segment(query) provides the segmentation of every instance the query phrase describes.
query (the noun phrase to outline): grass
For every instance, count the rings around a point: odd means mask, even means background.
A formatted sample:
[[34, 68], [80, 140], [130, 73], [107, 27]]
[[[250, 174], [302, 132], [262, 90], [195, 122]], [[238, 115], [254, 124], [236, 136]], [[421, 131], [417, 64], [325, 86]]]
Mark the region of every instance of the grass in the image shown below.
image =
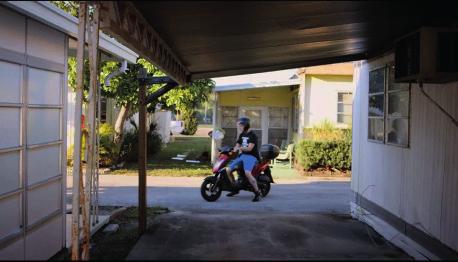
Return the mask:
[[[211, 139], [208, 137], [181, 136], [175, 138], [175, 141], [170, 143], [156, 155], [148, 159], [147, 166], [147, 175], [152, 176], [173, 176], [202, 177], [211, 175], [211, 165], [209, 160], [198, 163], [189, 163], [184, 161], [187, 160], [198, 160], [202, 153], [206, 151], [210, 156], [211, 148]], [[123, 168], [110, 172], [105, 173], [107, 174], [132, 175], [138, 175], [137, 163], [130, 163]], [[170, 159], [177, 156], [177, 154], [188, 154], [185, 160], [182, 161]]]
[[[90, 260], [100, 260], [115, 261], [124, 260], [128, 255], [139, 239], [138, 228], [138, 207], [129, 207], [123, 212], [110, 220], [110, 224], [119, 224], [119, 231], [112, 233], [104, 233], [103, 228], [101, 229], [91, 237]], [[147, 226], [151, 225], [153, 220], [156, 216], [170, 211], [166, 208], [156, 206], [147, 208]], [[52, 261], [70, 260], [69, 250], [65, 249], [50, 259]]]

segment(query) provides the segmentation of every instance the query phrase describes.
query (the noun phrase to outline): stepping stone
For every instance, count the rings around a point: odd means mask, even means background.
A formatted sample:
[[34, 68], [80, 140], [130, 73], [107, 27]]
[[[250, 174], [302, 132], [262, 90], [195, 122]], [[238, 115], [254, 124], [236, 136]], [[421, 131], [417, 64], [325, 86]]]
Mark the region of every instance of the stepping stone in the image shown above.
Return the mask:
[[119, 225], [117, 224], [109, 224], [108, 227], [107, 225], [103, 231], [105, 233], [113, 233], [119, 230]]

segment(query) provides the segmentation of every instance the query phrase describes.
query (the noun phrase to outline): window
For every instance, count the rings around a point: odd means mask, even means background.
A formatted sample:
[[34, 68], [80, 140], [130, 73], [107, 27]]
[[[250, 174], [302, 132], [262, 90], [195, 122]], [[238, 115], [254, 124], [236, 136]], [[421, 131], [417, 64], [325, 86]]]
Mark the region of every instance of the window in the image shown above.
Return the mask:
[[384, 97], [385, 75], [385, 67], [382, 68], [377, 69], [370, 72], [369, 77], [369, 99], [368, 112], [369, 110], [368, 119], [368, 139], [376, 141], [384, 142]]
[[369, 72], [368, 126], [368, 139], [382, 143], [398, 145], [407, 147], [409, 142], [409, 119], [410, 97], [410, 92], [408, 84], [394, 82], [394, 64], [389, 65]]
[[352, 93], [348, 92], [339, 92], [338, 95], [337, 117], [337, 122], [346, 124], [351, 125], [352, 121]]
[[237, 124], [238, 108], [236, 107], [222, 107], [221, 110], [221, 128], [225, 131], [225, 135], [222, 141], [222, 145], [233, 145], [237, 139]]
[[269, 107], [269, 117], [268, 140], [268, 144], [274, 144], [280, 147], [285, 146], [287, 142], [288, 134], [288, 116], [289, 108], [285, 107]]
[[386, 135], [386, 143], [404, 146], [408, 146], [409, 142], [409, 118], [410, 96], [409, 85], [405, 83], [394, 83], [394, 65], [390, 65], [388, 68], [388, 74], [389, 78], [386, 98], [387, 100], [387, 106], [385, 131]]

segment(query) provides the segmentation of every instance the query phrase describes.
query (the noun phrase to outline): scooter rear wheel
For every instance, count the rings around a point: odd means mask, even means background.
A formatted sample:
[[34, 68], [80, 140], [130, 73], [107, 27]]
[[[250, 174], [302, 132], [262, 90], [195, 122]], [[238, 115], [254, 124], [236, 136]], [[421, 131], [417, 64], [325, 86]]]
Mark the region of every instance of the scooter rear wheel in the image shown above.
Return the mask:
[[[222, 190], [221, 186], [219, 185], [214, 186], [216, 181], [215, 177], [207, 177], [203, 182], [201, 186], [201, 194], [204, 199], [210, 202], [213, 202], [217, 200], [221, 196]], [[212, 188], [214, 188], [213, 192]]]

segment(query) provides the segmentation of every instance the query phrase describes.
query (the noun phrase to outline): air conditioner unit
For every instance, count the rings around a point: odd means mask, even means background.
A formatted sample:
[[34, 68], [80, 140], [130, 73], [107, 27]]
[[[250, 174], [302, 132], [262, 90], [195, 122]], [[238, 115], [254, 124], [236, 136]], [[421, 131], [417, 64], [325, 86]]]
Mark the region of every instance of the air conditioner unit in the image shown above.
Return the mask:
[[443, 28], [423, 27], [405, 36], [400, 38], [395, 41], [395, 82], [408, 82], [443, 83], [458, 80], [458, 28]]

